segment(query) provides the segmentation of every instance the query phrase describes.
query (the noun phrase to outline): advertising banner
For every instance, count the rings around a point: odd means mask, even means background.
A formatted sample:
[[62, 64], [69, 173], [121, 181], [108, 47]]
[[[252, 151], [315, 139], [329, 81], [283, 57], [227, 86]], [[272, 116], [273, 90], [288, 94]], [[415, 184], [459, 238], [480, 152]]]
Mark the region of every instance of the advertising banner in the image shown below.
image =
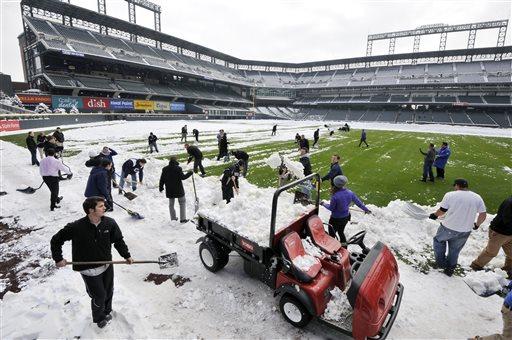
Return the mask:
[[134, 109], [139, 110], [154, 110], [154, 101], [146, 100], [134, 100]]
[[132, 110], [134, 109], [133, 100], [129, 99], [111, 99], [110, 102], [110, 107], [111, 109], [120, 110]]
[[0, 131], [11, 131], [20, 130], [20, 125], [19, 120], [1, 120], [0, 123]]
[[181, 102], [172, 102], [171, 105], [171, 111], [174, 112], [185, 112], [185, 103]]
[[23, 94], [19, 93], [21, 94], [17, 94], [18, 98], [20, 99], [23, 104], [33, 104], [38, 105], [36, 104], [43, 103], [49, 105], [52, 103], [52, 99], [50, 95], [30, 94]]
[[75, 107], [78, 109], [82, 109], [83, 107], [82, 102], [82, 98], [78, 97], [70, 96], [52, 96], [52, 106], [54, 109], [57, 108], [72, 109], [70, 108]]
[[170, 111], [171, 107], [171, 103], [169, 102], [159, 101], [155, 101], [154, 108], [155, 110], [164, 111]]
[[84, 97], [86, 98], [83, 98], [83, 108], [88, 109], [109, 109], [110, 107], [110, 99], [108, 98]]

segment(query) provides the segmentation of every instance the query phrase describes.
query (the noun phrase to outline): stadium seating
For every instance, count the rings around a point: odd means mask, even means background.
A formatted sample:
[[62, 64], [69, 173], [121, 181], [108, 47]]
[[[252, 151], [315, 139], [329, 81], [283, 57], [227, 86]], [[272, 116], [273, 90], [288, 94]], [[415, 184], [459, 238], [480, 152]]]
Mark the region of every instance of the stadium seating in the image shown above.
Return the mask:
[[89, 54], [107, 57], [107, 58], [111, 58], [112, 56], [98, 45], [93, 45], [81, 43], [74, 41], [69, 44], [73, 47], [74, 51], [80, 52], [85, 54]]
[[104, 91], [113, 91], [118, 89], [112, 82], [110, 79], [98, 77], [82, 76], [78, 76], [79, 75], [75, 76], [76, 81], [77, 80], [84, 86], [82, 87], [96, 89]]
[[44, 33], [45, 35], [58, 36], [59, 36], [59, 33], [52, 28], [48, 22], [43, 20], [34, 18], [24, 17], [25, 20], [34, 28], [36, 32]]
[[61, 35], [67, 39], [79, 41], [94, 44], [99, 44], [99, 42], [94, 38], [90, 32], [85, 30], [68, 26], [62, 25], [57, 25], [55, 24], [54, 26]]
[[511, 97], [509, 96], [483, 96], [483, 97], [487, 103], [492, 104], [511, 104]]
[[40, 40], [44, 43], [51, 49], [62, 50], [71, 50], [71, 48], [64, 42], [60, 40], [54, 39], [42, 39], [44, 40]]

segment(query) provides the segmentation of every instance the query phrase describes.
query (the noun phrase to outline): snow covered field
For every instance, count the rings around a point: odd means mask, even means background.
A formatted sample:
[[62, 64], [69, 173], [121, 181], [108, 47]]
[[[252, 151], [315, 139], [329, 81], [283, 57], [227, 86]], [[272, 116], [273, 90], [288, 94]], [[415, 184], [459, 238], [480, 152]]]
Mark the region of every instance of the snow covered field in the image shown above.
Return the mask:
[[[18, 293], [7, 292], [1, 303], [1, 338], [10, 339], [45, 338], [262, 338], [324, 338], [341, 336], [314, 322], [301, 331], [285, 322], [278, 309], [278, 301], [267, 286], [244, 275], [241, 259], [233, 254], [227, 267], [215, 274], [206, 270], [199, 260], [197, 239], [202, 236], [191, 222], [184, 224], [170, 222], [167, 199], [155, 188], [162, 168], [168, 162], [150, 157], [145, 169], [146, 184], [136, 190], [137, 198], [131, 202], [114, 192], [117, 202], [144, 215], [145, 220], [134, 220], [119, 208], [107, 214], [118, 221], [133, 259], [156, 259], [159, 255], [173, 251], [178, 253], [180, 264], [178, 268], [161, 270], [155, 265], [120, 265], [115, 268], [114, 319], [105, 329], [98, 329], [91, 321], [89, 301], [81, 276], [68, 268], [57, 270], [50, 256], [49, 243], [51, 236], [67, 223], [83, 216], [81, 204], [89, 170], [83, 165], [90, 149], [100, 151], [102, 146], [108, 145], [120, 154], [114, 158], [117, 169], [127, 158], [142, 156], [136, 152], [147, 143], [136, 145], [127, 141], [146, 138], [150, 131], [162, 138], [174, 133], [173, 138], [162, 141], [158, 147], [168, 153], [183, 153], [183, 147], [177, 135], [182, 124], [188, 124], [189, 131], [196, 127], [210, 142], [202, 150], [215, 147], [211, 140], [222, 127], [230, 137], [244, 138], [245, 142], [237, 147], [281, 140], [291, 140], [297, 131], [310, 135], [325, 122], [297, 122], [279, 121], [278, 136], [270, 137], [270, 131], [273, 121], [163, 121], [159, 122], [122, 122], [105, 126], [87, 127], [65, 131], [67, 148], [81, 150], [78, 155], [64, 159], [74, 173], [73, 180], [61, 182], [62, 208], [54, 213], [49, 212], [49, 191], [45, 186], [32, 195], [16, 192], [15, 188], [36, 187], [41, 183], [37, 168], [29, 165], [29, 154], [27, 150], [9, 143], [1, 142], [1, 178], [0, 189], [9, 193], [0, 197], [2, 223], [17, 227], [27, 232], [24, 236], [0, 243], [0, 259], [17, 259], [18, 276], [26, 275], [29, 280], [21, 283], [22, 290]], [[352, 224], [347, 227], [348, 236], [364, 228], [368, 247], [380, 240], [398, 252], [401, 278], [405, 291], [401, 309], [390, 334], [390, 338], [461, 338], [492, 333], [502, 328], [500, 308], [503, 300], [496, 295], [486, 298], [479, 297], [458, 277], [449, 278], [437, 271], [421, 272], [430, 254], [424, 249], [430, 245], [438, 224], [430, 220], [416, 221], [404, 212], [405, 202], [393, 201], [386, 207], [369, 206], [373, 214], [367, 215], [354, 211]], [[222, 220], [240, 226], [245, 220], [255, 235], [268, 235], [271, 189], [259, 189], [241, 179], [241, 194], [227, 207], [221, 201], [220, 183], [216, 176], [195, 179], [202, 210], [214, 214], [222, 213]], [[398, 130], [511, 137], [511, 130], [467, 127], [397, 125], [372, 123], [363, 126], [368, 129]], [[488, 224], [493, 216], [489, 216], [480, 230], [473, 232], [461, 254], [459, 263], [466, 268], [486, 243]], [[288, 215], [291, 221], [303, 208], [285, 203], [277, 223], [285, 223]], [[191, 179], [184, 183], [187, 196], [188, 218], [192, 217], [195, 206]], [[144, 279], [150, 274], [176, 274], [176, 284], [171, 279], [159, 285]], [[70, 260], [71, 248], [68, 242], [64, 247], [65, 257]], [[503, 258], [501, 254], [490, 266], [499, 267]], [[322, 207], [320, 216], [326, 221], [329, 215]], [[213, 160], [205, 160], [205, 166], [217, 163]], [[357, 128], [364, 124], [354, 122], [353, 127]], [[424, 207], [428, 212], [433, 211], [434, 207]], [[7, 282], [0, 282], [1, 291]], [[114, 258], [120, 257], [113, 249]]]

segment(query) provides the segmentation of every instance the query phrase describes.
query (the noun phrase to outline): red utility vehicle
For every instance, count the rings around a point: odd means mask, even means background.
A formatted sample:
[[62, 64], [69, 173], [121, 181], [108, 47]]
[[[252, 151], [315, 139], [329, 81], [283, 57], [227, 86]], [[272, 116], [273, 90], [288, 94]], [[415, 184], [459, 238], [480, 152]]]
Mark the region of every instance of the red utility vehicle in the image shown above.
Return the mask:
[[[278, 189], [273, 196], [270, 231], [268, 246], [263, 246], [199, 214], [197, 229], [207, 234], [200, 239], [199, 255], [204, 266], [213, 273], [221, 269], [228, 263], [230, 251], [235, 251], [244, 259], [244, 271], [249, 275], [262, 281], [274, 290], [274, 296], [280, 296], [279, 306], [283, 316], [288, 322], [297, 327], [304, 327], [313, 318], [328, 326], [351, 336], [355, 339], [382, 339], [386, 338], [398, 313], [404, 288], [400, 283], [397, 262], [387, 246], [378, 241], [370, 250], [364, 244], [365, 230], [355, 234], [347, 241], [348, 245], [358, 245], [362, 252], [350, 252], [337, 240], [325, 232], [324, 224], [318, 215], [319, 207], [319, 185], [317, 190], [314, 208], [285, 227], [275, 231], [277, 203], [281, 193], [314, 178], [320, 179], [318, 174], [313, 174]], [[353, 310], [352, 317], [348, 316], [342, 321], [327, 320], [324, 316], [324, 311], [332, 297], [331, 292], [334, 287], [338, 287], [347, 294], [347, 298]], [[308, 268], [298, 266], [298, 259], [306, 254], [302, 241], [306, 236], [324, 253], [316, 257]]]

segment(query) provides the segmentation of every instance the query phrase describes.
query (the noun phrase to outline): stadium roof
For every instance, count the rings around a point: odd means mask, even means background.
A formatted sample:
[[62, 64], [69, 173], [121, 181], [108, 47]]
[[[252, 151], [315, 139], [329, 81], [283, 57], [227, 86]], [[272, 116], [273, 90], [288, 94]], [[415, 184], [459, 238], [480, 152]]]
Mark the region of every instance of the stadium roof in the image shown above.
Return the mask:
[[512, 54], [512, 46], [467, 49], [421, 52], [415, 52], [399, 54], [384, 55], [317, 61], [298, 63], [291, 63], [253, 60], [243, 60], [203, 46], [145, 27], [74, 5], [56, 0], [22, 0], [20, 5], [37, 8], [73, 18], [111, 28], [164, 43], [168, 44], [239, 65], [290, 68], [310, 68], [320, 66], [343, 64], [362, 63], [368, 63], [378, 61], [391, 61], [395, 60], [429, 58], [447, 57], [471, 55]]

